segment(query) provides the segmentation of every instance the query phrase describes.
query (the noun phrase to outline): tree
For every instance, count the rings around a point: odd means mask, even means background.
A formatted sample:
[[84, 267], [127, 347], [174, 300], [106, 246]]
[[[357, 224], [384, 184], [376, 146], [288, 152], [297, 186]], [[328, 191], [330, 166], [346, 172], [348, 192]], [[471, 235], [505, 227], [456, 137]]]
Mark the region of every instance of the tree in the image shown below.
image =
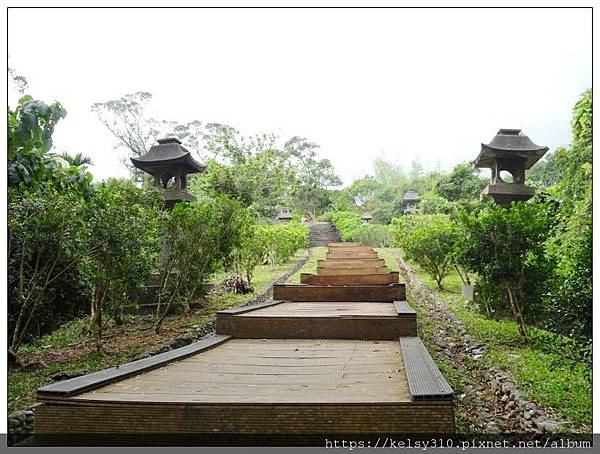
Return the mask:
[[125, 95], [118, 99], [95, 103], [91, 106], [91, 110], [97, 114], [98, 118], [116, 139], [115, 150], [125, 149], [127, 154], [121, 160], [133, 173], [137, 172], [130, 161], [129, 157], [139, 157], [145, 154], [158, 139], [169, 136], [178, 138], [189, 150], [198, 154], [203, 160], [202, 145], [204, 134], [201, 121], [196, 120], [186, 123], [180, 123], [173, 121], [155, 119], [147, 116], [147, 107], [152, 99], [152, 94], [145, 92], [138, 92]]
[[125, 94], [121, 98], [93, 104], [90, 109], [96, 113], [99, 119], [117, 140], [116, 148], [125, 148], [129, 153], [124, 161], [127, 165], [131, 165], [127, 162], [130, 156], [139, 157], [145, 154], [159, 136], [159, 129], [155, 120], [146, 118], [145, 111], [153, 96], [147, 92], [138, 92], [130, 94]]
[[[119, 318], [120, 312], [125, 304], [131, 301], [135, 292], [147, 284], [156, 265], [159, 250], [158, 231], [159, 211], [162, 205], [162, 199], [155, 189], [138, 189], [132, 181], [111, 179], [96, 186], [86, 214], [86, 224], [89, 230], [88, 237], [89, 249], [94, 249], [94, 254], [85, 261], [86, 272], [90, 277], [92, 288], [90, 300], [91, 311], [89, 329], [100, 340], [105, 324], [113, 317]], [[103, 320], [104, 310], [107, 306], [112, 310], [107, 320]]]
[[557, 259], [557, 264], [554, 285], [548, 293], [548, 303], [553, 309], [556, 316], [549, 320], [549, 325], [554, 329], [575, 337], [591, 337], [592, 329], [592, 247], [593, 241], [592, 228], [592, 96], [591, 89], [583, 93], [573, 109], [572, 130], [573, 140], [570, 147], [558, 150], [554, 154], [553, 163], [561, 177], [554, 186], [548, 189], [549, 203], [558, 205], [555, 215], [556, 221], [547, 244], [547, 253]]
[[49, 292], [50, 288], [58, 292], [57, 282], [65, 275], [76, 268], [85, 255], [94, 254], [85, 245], [86, 226], [83, 220], [84, 202], [78, 194], [71, 192], [61, 193], [55, 190], [40, 192], [26, 190], [18, 191], [14, 188], [9, 191], [8, 218], [8, 270], [9, 292], [9, 321], [10, 331], [9, 348], [13, 353], [17, 352], [44, 304], [50, 304], [52, 296]]
[[48, 153], [52, 148], [52, 137], [56, 124], [66, 116], [66, 111], [58, 101], [48, 106], [45, 102], [35, 100], [30, 96], [24, 96], [19, 101], [17, 108], [13, 111], [9, 109], [8, 114], [8, 184], [13, 187], [23, 183], [29, 186], [38, 187], [42, 181], [50, 179], [54, 170], [58, 165]]
[[302, 137], [294, 136], [284, 144], [284, 150], [293, 166], [296, 177], [291, 193], [294, 203], [297, 208], [310, 214], [314, 220], [317, 215], [317, 211], [323, 212], [331, 202], [329, 195], [329, 188], [342, 185], [341, 179], [336, 175], [332, 163], [327, 159], [317, 159], [317, 153], [318, 145]]
[[550, 227], [550, 222], [542, 204], [517, 202], [509, 210], [490, 203], [481, 212], [471, 214], [461, 213], [459, 217], [459, 240], [460, 262], [470, 271], [475, 273], [486, 282], [488, 287], [500, 284], [501, 291], [505, 293], [520, 334], [526, 338], [525, 304], [535, 299], [530, 297], [533, 291], [542, 287], [544, 283], [539, 281], [548, 278], [549, 264], [544, 253], [544, 246]]
[[391, 232], [396, 239], [396, 244], [402, 249], [407, 260], [412, 261], [420, 266], [429, 276], [435, 280], [439, 289], [443, 290], [442, 282], [452, 264], [451, 259], [457, 238], [454, 225], [448, 216], [440, 214], [432, 215], [414, 215], [393, 219]]
[[69, 166], [82, 167], [86, 167], [89, 165], [93, 164], [91, 157], [79, 153], [72, 155], [68, 152], [64, 152], [56, 156], [65, 161]]
[[165, 220], [161, 235], [165, 253], [160, 266], [160, 274], [159, 293], [154, 327], [156, 332], [160, 331], [163, 321], [174, 304], [182, 304], [189, 310], [192, 302], [200, 296], [203, 290], [203, 285], [210, 276], [219, 269], [224, 269], [231, 265], [234, 257], [233, 253], [242, 241], [241, 231], [244, 219], [242, 207], [239, 203], [221, 195], [213, 197], [204, 197], [193, 203], [180, 202], [174, 207]]
[[487, 182], [479, 178], [479, 169], [474, 168], [468, 163], [462, 163], [455, 166], [450, 173], [442, 177], [435, 185], [435, 191], [442, 197], [450, 201], [477, 200], [481, 192], [487, 184]]

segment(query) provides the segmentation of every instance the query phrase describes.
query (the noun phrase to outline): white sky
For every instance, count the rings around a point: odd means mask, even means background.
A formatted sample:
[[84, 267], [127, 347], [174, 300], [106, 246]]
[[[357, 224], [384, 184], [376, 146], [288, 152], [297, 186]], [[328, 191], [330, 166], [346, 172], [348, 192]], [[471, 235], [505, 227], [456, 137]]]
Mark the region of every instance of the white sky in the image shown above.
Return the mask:
[[[329, 157], [346, 183], [371, 171], [373, 157], [382, 156], [406, 168], [417, 157], [426, 169], [450, 169], [454, 164], [477, 157], [481, 141], [488, 142], [499, 128], [521, 128], [535, 142], [551, 148], [570, 143], [570, 111], [580, 93], [592, 85], [591, 16], [590, 9], [286, 10], [174, 10], [10, 9], [8, 45], [11, 66], [28, 79], [32, 96], [48, 102], [59, 100], [69, 112], [54, 132], [56, 149], [92, 156], [95, 179], [127, 174], [113, 148], [114, 140], [90, 110], [91, 103], [120, 97], [127, 92], [148, 91], [154, 95], [150, 115], [160, 119], [227, 123], [247, 134], [272, 131], [286, 139], [296, 134], [321, 144], [321, 157]], [[23, 23], [31, 30], [45, 33], [23, 33]]]

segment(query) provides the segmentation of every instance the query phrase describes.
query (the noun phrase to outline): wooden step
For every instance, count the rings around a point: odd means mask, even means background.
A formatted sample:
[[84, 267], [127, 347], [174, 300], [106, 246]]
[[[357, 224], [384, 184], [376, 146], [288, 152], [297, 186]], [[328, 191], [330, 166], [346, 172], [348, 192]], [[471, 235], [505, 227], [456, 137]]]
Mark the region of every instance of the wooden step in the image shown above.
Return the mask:
[[337, 259], [317, 260], [317, 267], [329, 268], [352, 267], [364, 268], [367, 267], [381, 267], [385, 266], [385, 261], [382, 259], [347, 259]]
[[346, 301], [351, 302], [372, 301], [376, 302], [385, 301], [404, 301], [406, 298], [404, 284], [390, 284], [385, 286], [379, 285], [343, 286], [279, 284], [273, 285], [273, 300], [280, 300], [302, 302], [317, 302], [330, 301], [337, 302]]
[[237, 338], [272, 339], [294, 338], [315, 339], [375, 339], [390, 340], [405, 336], [417, 336], [416, 314], [406, 303], [397, 305], [391, 302], [275, 302], [269, 306], [262, 306], [252, 310], [243, 309], [238, 313], [235, 309], [217, 312], [216, 330], [217, 334], [233, 336]]
[[399, 276], [398, 272], [390, 272], [392, 273], [378, 274], [358, 274], [336, 275], [320, 275], [301, 273], [300, 280], [300, 284], [319, 285], [384, 285], [396, 283], [399, 283]]
[[345, 275], [368, 274], [388, 274], [389, 270], [386, 265], [383, 267], [345, 267], [331, 268], [317, 267], [317, 274], [322, 275]]

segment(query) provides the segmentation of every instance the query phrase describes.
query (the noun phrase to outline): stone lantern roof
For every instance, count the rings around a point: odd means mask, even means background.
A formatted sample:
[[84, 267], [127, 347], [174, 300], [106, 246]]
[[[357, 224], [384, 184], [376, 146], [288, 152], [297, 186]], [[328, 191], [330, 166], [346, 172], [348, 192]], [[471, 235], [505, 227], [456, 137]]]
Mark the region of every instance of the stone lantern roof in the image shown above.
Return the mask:
[[187, 173], [202, 173], [206, 168], [206, 166], [198, 162], [193, 158], [188, 150], [182, 146], [180, 141], [176, 138], [158, 139], [158, 145], [153, 145], [146, 154], [138, 158], [131, 158], [132, 163], [138, 168], [154, 176], [163, 174], [166, 169], [179, 169]]
[[361, 220], [366, 221], [368, 221], [372, 219], [372, 215], [369, 213], [363, 213], [361, 216]]
[[202, 173], [206, 168], [206, 166], [194, 160], [189, 151], [181, 145], [181, 142], [176, 138], [158, 139], [158, 145], [153, 145], [146, 154], [137, 158], [131, 158], [133, 165], [137, 168], [146, 172], [154, 177], [154, 185], [161, 190], [167, 208], [170, 208], [180, 201], [192, 201], [196, 200], [194, 196], [187, 191], [187, 175], [193, 173]]
[[418, 202], [420, 201], [420, 197], [419, 196], [415, 191], [410, 190], [406, 192], [403, 198], [403, 202]]
[[489, 144], [481, 144], [481, 150], [479, 156], [473, 161], [474, 167], [491, 168], [498, 159], [517, 159], [523, 161], [524, 168], [528, 169], [534, 164], [548, 151], [549, 147], [537, 145], [531, 141], [529, 137], [522, 133], [521, 129], [500, 129], [496, 135]]

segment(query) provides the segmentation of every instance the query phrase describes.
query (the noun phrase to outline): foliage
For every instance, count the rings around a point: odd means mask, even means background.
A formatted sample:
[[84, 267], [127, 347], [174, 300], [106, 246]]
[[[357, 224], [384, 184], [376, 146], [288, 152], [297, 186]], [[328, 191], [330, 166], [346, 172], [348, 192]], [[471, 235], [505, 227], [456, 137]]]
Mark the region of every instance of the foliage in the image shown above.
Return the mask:
[[191, 191], [197, 195], [206, 194], [225, 194], [238, 201], [258, 214], [261, 218], [270, 220], [277, 214], [279, 206], [283, 205], [283, 199], [287, 189], [289, 174], [289, 170], [284, 157], [277, 150], [266, 144], [262, 143], [252, 149], [240, 150], [235, 160], [231, 160], [229, 164], [221, 163], [211, 159], [207, 163], [207, 169], [203, 175], [192, 180]]
[[115, 150], [123, 149], [127, 151], [122, 162], [133, 172], [134, 168], [129, 159], [131, 157], [139, 157], [146, 153], [156, 140], [163, 137], [175, 137], [181, 140], [185, 146], [189, 147], [190, 151], [200, 154], [201, 158], [206, 157], [200, 153], [203, 136], [202, 123], [197, 120], [186, 123], [164, 120], [157, 120], [146, 115], [147, 106], [152, 101], [152, 94], [147, 92], [128, 93], [118, 99], [95, 103], [91, 106], [91, 110], [96, 113], [100, 121], [116, 139]]
[[376, 224], [363, 224], [354, 231], [353, 236], [353, 241], [357, 242], [363, 245], [379, 248], [384, 247], [394, 247], [395, 240], [390, 233], [389, 226]]
[[546, 258], [543, 247], [549, 231], [549, 220], [543, 206], [539, 204], [518, 202], [513, 204], [509, 210], [496, 205], [488, 205], [478, 214], [461, 214], [459, 227], [460, 233], [460, 262], [470, 271], [477, 273], [489, 286], [500, 282], [502, 290], [508, 298], [509, 304], [521, 335], [526, 336], [526, 307], [530, 314], [536, 314], [533, 306], [539, 298], [535, 291], [543, 288], [551, 264]]
[[355, 212], [346, 211], [340, 211], [332, 214], [331, 217], [331, 222], [335, 225], [337, 229], [340, 234], [343, 241], [353, 241], [355, 232], [361, 227], [362, 223], [361, 218], [359, 214]]
[[286, 224], [276, 224], [269, 226], [263, 226], [260, 235], [266, 245], [266, 257], [268, 262], [272, 265], [278, 264], [287, 261], [299, 249], [308, 247], [308, 227], [296, 222], [291, 222]]
[[160, 266], [159, 293], [154, 330], [158, 333], [169, 310], [176, 304], [184, 304], [189, 311], [191, 305], [202, 293], [203, 285], [212, 274], [231, 265], [234, 258], [234, 250], [239, 247], [242, 240], [241, 232], [245, 218], [243, 208], [239, 203], [224, 196], [205, 197], [193, 203], [179, 202], [165, 218], [161, 235], [164, 246], [163, 256]]
[[591, 338], [592, 322], [592, 157], [592, 99], [591, 91], [587, 90], [574, 107], [572, 124], [573, 142], [570, 147], [555, 153], [554, 163], [561, 176], [556, 185], [548, 189], [549, 199], [546, 204], [549, 211], [555, 213], [556, 222], [547, 243], [547, 254], [555, 257], [557, 261], [554, 283], [546, 295], [547, 305], [556, 315], [548, 320], [548, 327], [571, 336]]
[[9, 187], [16, 187], [20, 185], [37, 189], [46, 190], [50, 186], [57, 190], [73, 190], [87, 195], [92, 177], [85, 169], [75, 165], [63, 166], [55, 156], [49, 153], [52, 148], [52, 135], [58, 122], [66, 116], [66, 111], [58, 102], [48, 105], [41, 101], [35, 100], [30, 96], [25, 96], [20, 99], [16, 110], [8, 110], [8, 181]]
[[392, 234], [396, 240], [396, 245], [403, 249], [406, 259], [416, 263], [430, 275], [436, 282], [439, 289], [443, 289], [442, 281], [447, 274], [452, 263], [451, 258], [457, 238], [454, 225], [448, 216], [439, 214], [431, 215], [411, 215], [393, 219], [391, 230]]
[[453, 170], [448, 174], [441, 177], [435, 184], [435, 192], [440, 196], [449, 201], [465, 201], [478, 199], [481, 192], [488, 182], [479, 178], [479, 169], [473, 167], [468, 163], [462, 163], [455, 166]]
[[294, 181], [291, 187], [290, 194], [292, 198], [292, 203], [298, 210], [307, 212], [314, 220], [318, 213], [326, 210], [331, 203], [329, 188], [341, 185], [341, 180], [336, 174], [333, 166], [328, 159], [318, 159], [317, 154], [318, 145], [303, 138], [296, 136], [285, 142], [284, 151], [290, 162], [294, 172]]
[[450, 214], [454, 212], [457, 208], [457, 203], [448, 200], [442, 196], [434, 192], [428, 192], [422, 196], [419, 205], [419, 211], [424, 214]]
[[[69, 307], [59, 300], [63, 297], [73, 295], [73, 290], [79, 287], [78, 280], [77, 266], [84, 254], [90, 252], [85, 249], [85, 224], [83, 220], [84, 203], [79, 196], [69, 193], [60, 193], [54, 190], [41, 193], [11, 189], [9, 193], [8, 214], [8, 277], [9, 299], [8, 309], [9, 315], [9, 349], [16, 353], [26, 336], [31, 334], [32, 325], [36, 322], [41, 310], [57, 309], [58, 315], [70, 312]], [[69, 287], [75, 280], [75, 286]]]
[[91, 311], [89, 331], [94, 333], [100, 338], [104, 328], [103, 313], [105, 308], [110, 308], [110, 316], [119, 321], [121, 311], [125, 305], [135, 303], [135, 293], [147, 284], [156, 265], [159, 248], [158, 237], [159, 211], [162, 205], [162, 199], [156, 190], [145, 190], [137, 188], [132, 181], [111, 179], [98, 185], [87, 208], [86, 222], [88, 249], [95, 252], [84, 261], [86, 274], [91, 282]]

